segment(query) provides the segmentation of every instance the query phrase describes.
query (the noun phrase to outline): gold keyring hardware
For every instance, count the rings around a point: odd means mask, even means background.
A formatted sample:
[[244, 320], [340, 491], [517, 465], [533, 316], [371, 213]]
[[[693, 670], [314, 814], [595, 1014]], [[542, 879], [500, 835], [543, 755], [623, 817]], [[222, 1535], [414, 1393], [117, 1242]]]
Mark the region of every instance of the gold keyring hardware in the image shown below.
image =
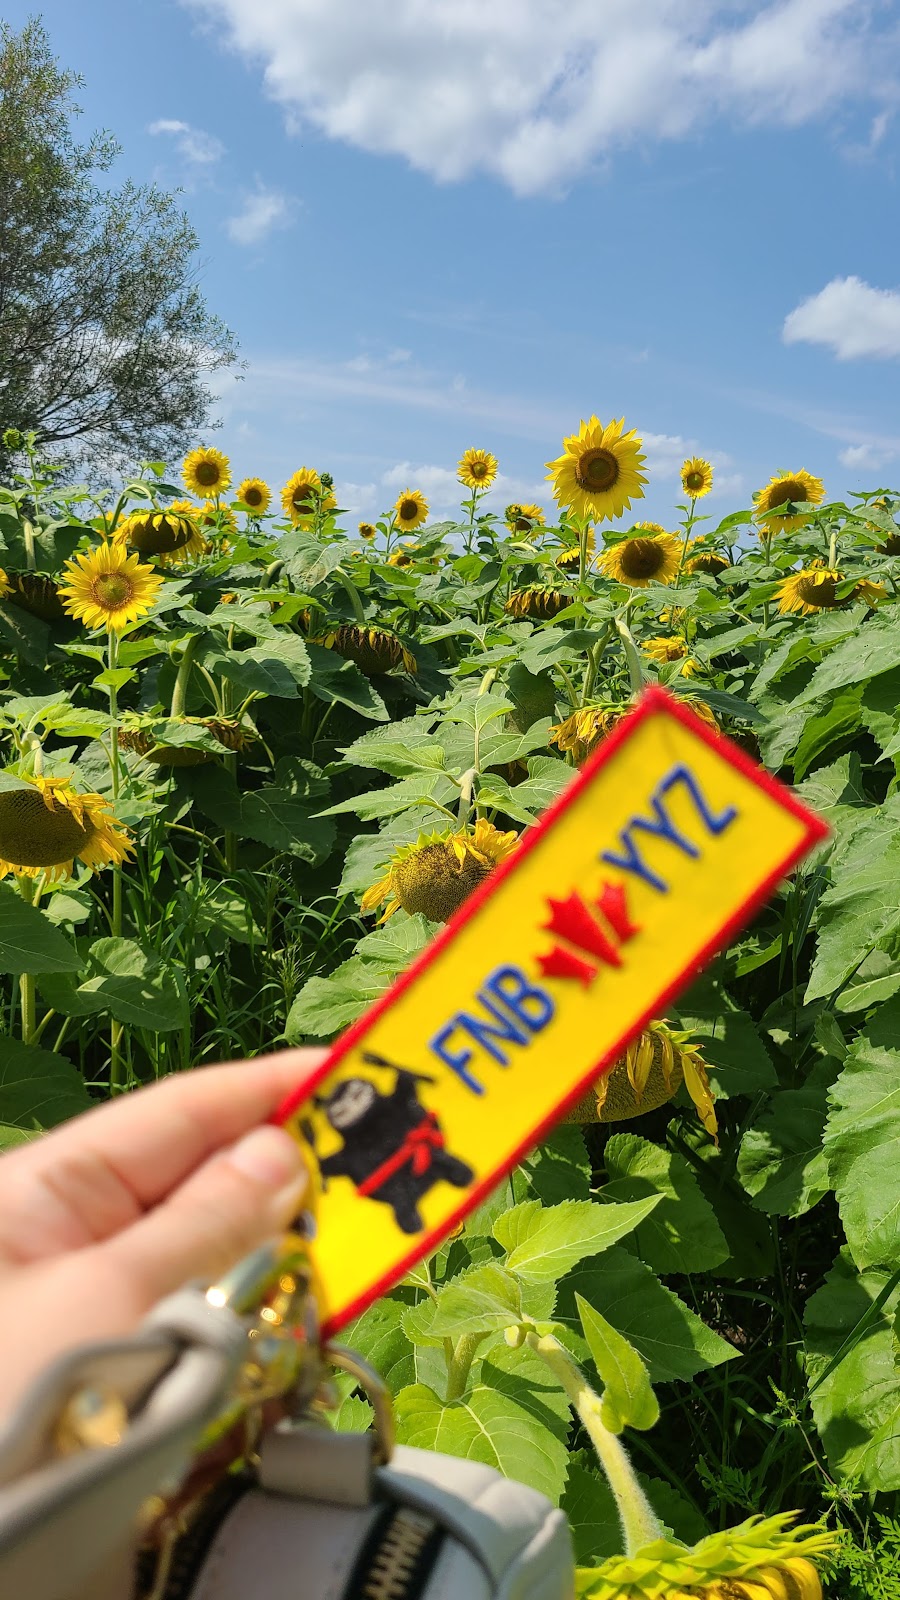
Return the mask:
[[323, 1355], [326, 1361], [354, 1378], [363, 1389], [373, 1408], [376, 1445], [375, 1460], [378, 1465], [386, 1465], [392, 1458], [395, 1442], [395, 1425], [391, 1394], [377, 1371], [355, 1352], [340, 1345], [328, 1343], [324, 1348]]

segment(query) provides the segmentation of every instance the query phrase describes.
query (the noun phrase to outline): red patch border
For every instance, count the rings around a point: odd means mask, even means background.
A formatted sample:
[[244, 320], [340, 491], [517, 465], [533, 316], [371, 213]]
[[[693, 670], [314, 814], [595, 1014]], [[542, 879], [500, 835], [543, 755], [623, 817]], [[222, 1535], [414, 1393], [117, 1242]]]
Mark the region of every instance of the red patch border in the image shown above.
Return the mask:
[[272, 1120], [282, 1124], [302, 1105], [371, 1027], [438, 956], [556, 822], [645, 720], [661, 713], [676, 719], [805, 826], [804, 837], [738, 908], [716, 934], [652, 1002], [528, 1136], [495, 1170], [468, 1193], [466, 1200], [439, 1227], [430, 1231], [387, 1273], [361, 1295], [323, 1323], [322, 1337], [331, 1337], [395, 1285], [413, 1265], [437, 1248], [454, 1228], [486, 1198], [500, 1180], [550, 1131], [564, 1112], [577, 1101], [604, 1068], [610, 1066], [628, 1044], [767, 900], [772, 890], [803, 856], [829, 836], [828, 826], [797, 799], [788, 788], [745, 755], [731, 740], [710, 729], [684, 702], [658, 685], [652, 685], [605, 739], [570, 784], [526, 834], [514, 854], [495, 868], [441, 931], [390, 987], [339, 1039], [317, 1071], [282, 1102]]

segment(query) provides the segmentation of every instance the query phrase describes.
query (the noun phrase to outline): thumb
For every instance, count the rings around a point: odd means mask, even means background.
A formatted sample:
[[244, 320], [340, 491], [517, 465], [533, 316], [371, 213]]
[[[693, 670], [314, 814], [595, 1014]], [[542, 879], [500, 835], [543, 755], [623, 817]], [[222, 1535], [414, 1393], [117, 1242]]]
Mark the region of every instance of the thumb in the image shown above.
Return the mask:
[[162, 1203], [99, 1248], [102, 1254], [127, 1277], [135, 1311], [139, 1314], [192, 1279], [213, 1280], [253, 1249], [284, 1230], [301, 1207], [307, 1188], [307, 1175], [298, 1145], [283, 1128], [266, 1124], [206, 1161]]

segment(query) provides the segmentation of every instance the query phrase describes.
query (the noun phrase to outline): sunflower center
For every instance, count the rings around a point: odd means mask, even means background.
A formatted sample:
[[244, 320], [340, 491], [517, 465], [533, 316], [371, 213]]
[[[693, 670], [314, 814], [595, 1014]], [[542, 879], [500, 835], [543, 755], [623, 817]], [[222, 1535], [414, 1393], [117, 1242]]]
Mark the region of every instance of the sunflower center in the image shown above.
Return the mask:
[[214, 461], [201, 461], [195, 468], [195, 478], [203, 487], [211, 487], [217, 484], [220, 478], [220, 469]]
[[696, 470], [687, 474], [685, 480], [686, 486], [690, 491], [702, 487], [704, 480], [702, 473]]
[[610, 489], [616, 482], [620, 473], [619, 462], [612, 452], [602, 448], [587, 450], [578, 460], [575, 469], [576, 480], [582, 488], [592, 492], [601, 492]]
[[410, 520], [416, 516], [418, 512], [418, 504], [413, 498], [406, 498], [401, 501], [399, 511], [399, 515], [402, 520]]
[[71, 812], [59, 803], [51, 810], [35, 789], [9, 791], [0, 798], [0, 857], [15, 866], [34, 868], [55, 866], [69, 861], [85, 847], [94, 830], [88, 821], [83, 827]]
[[315, 492], [312, 483], [299, 486], [292, 496], [292, 507], [298, 511], [307, 511], [314, 508], [315, 498]]
[[251, 506], [258, 506], [262, 503], [263, 495], [259, 488], [251, 486], [246, 491], [244, 497], [245, 503]]
[[128, 577], [123, 573], [107, 573], [98, 575], [92, 583], [92, 596], [96, 604], [103, 610], [112, 610], [128, 603], [133, 598], [134, 588]]
[[816, 578], [802, 577], [797, 582], [797, 594], [804, 603], [822, 609], [838, 607], [842, 602], [837, 598], [836, 591], [838, 579], [827, 577]]
[[808, 492], [804, 485], [796, 480], [786, 479], [773, 488], [769, 495], [769, 505], [773, 508], [789, 502], [805, 502], [808, 498]]
[[467, 854], [461, 866], [448, 843], [442, 841], [424, 846], [393, 867], [393, 880], [396, 894], [405, 910], [412, 915], [419, 913], [434, 921], [447, 921], [491, 869], [489, 865], [478, 862]]
[[656, 575], [665, 564], [665, 554], [661, 546], [653, 539], [636, 538], [624, 541], [620, 549], [620, 566], [622, 574], [628, 579], [648, 579]]
[[487, 476], [487, 463], [482, 461], [476, 461], [470, 464], [469, 469], [470, 476], [480, 481]]

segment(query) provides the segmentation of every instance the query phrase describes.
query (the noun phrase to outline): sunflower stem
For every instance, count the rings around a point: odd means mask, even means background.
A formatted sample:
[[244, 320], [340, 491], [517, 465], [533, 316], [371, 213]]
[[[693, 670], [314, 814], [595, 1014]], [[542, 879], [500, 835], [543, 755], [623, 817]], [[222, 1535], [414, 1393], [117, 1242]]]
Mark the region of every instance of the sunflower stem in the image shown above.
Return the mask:
[[474, 1357], [479, 1346], [486, 1336], [483, 1332], [463, 1335], [453, 1349], [453, 1353], [448, 1362], [448, 1372], [446, 1398], [447, 1403], [460, 1399], [465, 1391]]
[[347, 595], [352, 607], [357, 624], [363, 629], [366, 625], [366, 617], [359, 592], [355, 585], [340, 569], [336, 569], [334, 575]]
[[562, 1387], [570, 1404], [590, 1438], [616, 1501], [622, 1527], [626, 1555], [634, 1556], [641, 1548], [666, 1535], [641, 1488], [626, 1452], [618, 1438], [607, 1429], [602, 1420], [600, 1398], [587, 1382], [578, 1366], [555, 1337], [528, 1332], [524, 1340], [544, 1361]]
[[35, 547], [34, 526], [28, 518], [23, 518], [23, 531], [26, 562], [26, 570], [33, 573], [36, 569], [36, 554]]
[[187, 693], [193, 662], [203, 636], [198, 632], [190, 636], [183, 651], [177, 673], [171, 701], [170, 716], [173, 720], [184, 716], [187, 698]]
[[611, 634], [611, 630], [608, 626], [599, 638], [589, 650], [580, 704], [582, 708], [586, 706], [593, 691], [600, 662]]
[[[22, 973], [19, 978], [20, 1003], [21, 1007], [21, 1037], [23, 1044], [33, 1043], [36, 1030], [35, 981], [33, 973]], [[22, 899], [29, 905], [34, 904], [36, 883], [34, 879], [21, 873], [17, 878], [18, 891]]]
[[828, 568], [833, 571], [836, 568], [837, 560], [837, 530], [835, 527], [830, 535], [828, 558]]
[[646, 683], [646, 678], [634, 638], [624, 617], [616, 617], [615, 625], [622, 642], [632, 693], [636, 695], [642, 691]]
[[[110, 755], [111, 783], [114, 808], [118, 800], [120, 789], [120, 767], [118, 733], [118, 692], [115, 680], [112, 676], [108, 687], [110, 723]], [[110, 1094], [121, 1092], [125, 1086], [125, 1077], [121, 1046], [123, 1027], [122, 1023], [114, 1019], [110, 1023]], [[121, 937], [123, 919], [122, 872], [120, 863], [114, 863], [112, 869], [112, 905], [111, 930], [113, 938]], [[118, 664], [118, 634], [111, 628], [108, 635], [108, 667], [111, 675], [116, 672]]]

